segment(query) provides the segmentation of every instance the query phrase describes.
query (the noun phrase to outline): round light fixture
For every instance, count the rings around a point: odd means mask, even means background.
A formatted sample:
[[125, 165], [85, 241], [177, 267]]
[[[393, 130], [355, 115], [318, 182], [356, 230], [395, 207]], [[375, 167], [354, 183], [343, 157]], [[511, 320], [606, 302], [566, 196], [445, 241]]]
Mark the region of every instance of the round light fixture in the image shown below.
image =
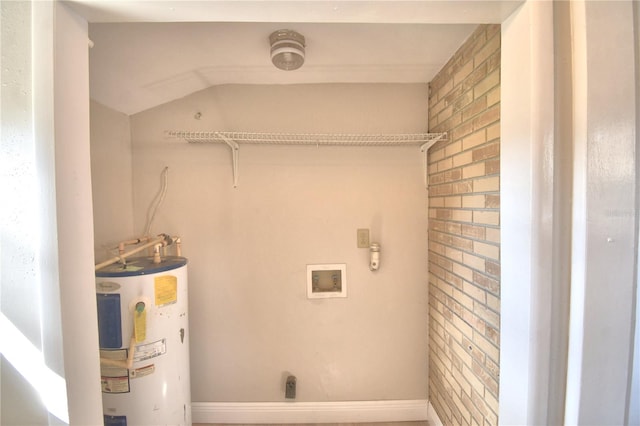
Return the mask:
[[303, 65], [305, 57], [305, 38], [300, 34], [292, 30], [277, 30], [270, 35], [271, 53], [271, 60], [276, 67], [283, 70], [294, 70], [299, 68]]

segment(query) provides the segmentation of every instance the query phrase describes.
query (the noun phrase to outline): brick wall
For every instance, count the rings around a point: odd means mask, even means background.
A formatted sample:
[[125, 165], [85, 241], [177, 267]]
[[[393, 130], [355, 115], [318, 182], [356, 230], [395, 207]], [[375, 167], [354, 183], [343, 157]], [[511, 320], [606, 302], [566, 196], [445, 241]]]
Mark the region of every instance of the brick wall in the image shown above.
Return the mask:
[[430, 84], [429, 107], [429, 126], [431, 132], [448, 132], [448, 140], [439, 142], [429, 150], [429, 322], [429, 398], [441, 420], [446, 424], [465, 425], [495, 425], [498, 421], [500, 292], [500, 195], [499, 191], [500, 167], [500, 25], [481, 25], [466, 41]]

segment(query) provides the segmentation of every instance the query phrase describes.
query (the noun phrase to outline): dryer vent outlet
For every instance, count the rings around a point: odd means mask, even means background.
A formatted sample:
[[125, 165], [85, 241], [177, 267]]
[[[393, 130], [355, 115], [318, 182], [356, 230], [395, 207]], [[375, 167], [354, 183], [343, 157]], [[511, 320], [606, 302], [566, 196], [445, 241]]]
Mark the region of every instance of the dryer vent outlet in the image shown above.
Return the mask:
[[296, 377], [294, 376], [288, 376], [286, 382], [285, 393], [285, 397], [288, 399], [295, 399], [296, 397]]

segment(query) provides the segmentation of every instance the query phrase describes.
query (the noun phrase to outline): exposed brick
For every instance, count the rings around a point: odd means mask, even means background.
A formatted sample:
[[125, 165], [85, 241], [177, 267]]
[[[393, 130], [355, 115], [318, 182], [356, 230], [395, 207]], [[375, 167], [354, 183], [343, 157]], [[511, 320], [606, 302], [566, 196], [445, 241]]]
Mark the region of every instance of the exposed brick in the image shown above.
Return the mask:
[[463, 259], [463, 255], [464, 253], [460, 250], [449, 247], [446, 247], [445, 254], [448, 258], [459, 263], [464, 263]]
[[[500, 71], [501, 70], [497, 69], [487, 75], [488, 76], [473, 88], [474, 99], [482, 99], [485, 94], [490, 90], [498, 86], [500, 82]], [[486, 104], [486, 98], [485, 100], [485, 106]]]
[[462, 60], [460, 66], [456, 67], [457, 68], [453, 76], [454, 85], [458, 85], [473, 71], [474, 67], [473, 61], [469, 61], [463, 62]]
[[462, 199], [462, 206], [465, 208], [484, 208], [485, 206], [485, 196], [483, 195], [467, 195], [469, 196], [464, 196]]
[[449, 93], [453, 88], [453, 82], [452, 80], [448, 80], [444, 82], [444, 84], [438, 89], [437, 94], [437, 98], [438, 100], [443, 99], [445, 95]]
[[[473, 313], [483, 320], [488, 324], [496, 328], [499, 328], [499, 315], [491, 310], [487, 309], [485, 305], [480, 303], [475, 303]], [[477, 330], [483, 332], [481, 333], [487, 336], [486, 330], [485, 329], [481, 330]], [[490, 339], [497, 344], [497, 341], [493, 341], [496, 339]]]
[[487, 141], [491, 141], [500, 137], [500, 125], [501, 124], [497, 123], [490, 126], [486, 128]]
[[488, 144], [478, 148], [474, 149], [472, 154], [472, 158], [474, 162], [496, 157], [499, 156], [500, 150], [499, 142], [494, 142], [489, 144]]
[[493, 194], [487, 194], [486, 196], [485, 194], [486, 200], [485, 206], [488, 208], [499, 208], [500, 206], [500, 195]]
[[429, 200], [429, 207], [432, 208], [440, 207], [444, 207], [444, 198], [442, 197], [431, 197]]
[[488, 92], [486, 96], [487, 100], [487, 106], [492, 106], [500, 102], [501, 93], [500, 86], [497, 86]]
[[456, 140], [460, 139], [474, 131], [474, 123], [473, 121], [469, 121], [462, 124], [462, 125], [458, 126], [451, 130], [451, 132], [450, 132], [452, 140]]
[[472, 162], [472, 152], [470, 151], [466, 151], [452, 157], [452, 167], [464, 166]]
[[450, 271], [452, 268], [452, 261], [444, 257], [437, 255], [432, 255], [429, 259], [441, 267], [445, 269]]
[[465, 61], [470, 60], [474, 57], [477, 52], [483, 47], [486, 42], [486, 32], [484, 27], [479, 27], [469, 38], [456, 54], [455, 56], [461, 56]]
[[477, 256], [472, 255], [468, 253], [464, 253], [463, 256], [463, 263], [468, 266], [479, 271], [484, 272], [485, 268], [485, 259], [482, 258]]
[[486, 263], [485, 270], [486, 272], [495, 277], [500, 277], [501, 273], [501, 268], [499, 263], [495, 262], [487, 261]]
[[487, 63], [487, 72], [490, 73], [495, 70], [499, 70], [500, 69], [501, 61], [501, 55], [499, 51], [493, 54], [488, 58]]
[[489, 308], [492, 309], [497, 312], [500, 312], [500, 299], [496, 296], [491, 294], [487, 294], [486, 297], [486, 303]]
[[500, 36], [496, 35], [487, 41], [487, 42], [478, 52], [474, 57], [474, 64], [477, 66], [489, 58], [492, 54], [499, 51], [500, 47]]
[[496, 174], [500, 173], [500, 160], [498, 159], [490, 159], [492, 160], [487, 160], [485, 163], [485, 171], [487, 175]]
[[499, 345], [500, 341], [500, 335], [498, 330], [497, 329], [490, 326], [487, 326], [485, 330], [485, 336], [496, 345]]
[[497, 177], [479, 178], [473, 180], [473, 192], [482, 192], [499, 191], [499, 177], [495, 176]]
[[493, 36], [497, 34], [499, 38], [500, 36], [500, 31], [501, 27], [500, 24], [490, 24], [485, 26], [485, 32], [487, 40], [490, 40]]
[[487, 294], [486, 290], [479, 287], [464, 280], [462, 287], [465, 293], [476, 300], [481, 301], [479, 302], [485, 303]]
[[478, 333], [474, 333], [472, 341], [474, 342], [485, 355], [495, 361], [499, 360], [499, 350], [497, 346], [490, 342], [482, 335]]
[[[484, 363], [486, 371], [497, 381], [499, 381], [500, 372], [499, 371], [499, 367], [496, 363], [489, 359], [485, 359]], [[493, 405], [492, 408], [494, 408]]]
[[[468, 106], [462, 110], [462, 121], [467, 121], [487, 109], [487, 97], [481, 97], [473, 96], [476, 100]], [[474, 94], [476, 89], [474, 87]]]
[[492, 260], [498, 260], [500, 256], [500, 251], [498, 246], [477, 241], [473, 241], [473, 252], [479, 255], [483, 256]]
[[499, 244], [500, 242], [500, 229], [494, 228], [484, 228], [486, 229], [485, 234], [485, 239], [488, 241]]
[[473, 211], [473, 222], [478, 223], [490, 225], [499, 225], [500, 222], [499, 217], [499, 212], [489, 211]]
[[453, 210], [451, 219], [455, 221], [462, 222], [472, 222], [472, 218], [473, 212], [469, 210], [462, 210], [456, 209], [458, 210]]
[[495, 105], [485, 111], [474, 118], [473, 123], [473, 129], [478, 130], [489, 125], [498, 121], [500, 117], [500, 110], [499, 105]]
[[472, 367], [474, 376], [478, 378], [481, 383], [490, 391], [496, 395], [498, 391], [498, 385], [495, 379], [488, 374], [485, 370], [482, 364], [478, 363], [479, 362], [474, 362]]
[[464, 194], [472, 192], [473, 189], [471, 181], [466, 181], [462, 182], [459, 182], [453, 183], [451, 189], [451, 193], [458, 194]]
[[453, 164], [453, 161], [451, 157], [449, 157], [442, 160], [437, 163], [437, 171], [445, 171], [452, 168]]
[[[474, 271], [472, 275], [472, 279], [473, 283], [477, 285], [490, 291], [495, 294], [499, 294], [499, 282], [496, 280]], [[455, 264], [454, 266], [454, 272], [455, 270]]]
[[462, 150], [462, 145], [461, 141], [455, 141], [448, 145], [445, 150], [445, 155], [447, 156], [451, 156], [458, 153]]
[[466, 280], [471, 281], [473, 280], [473, 276], [474, 272], [470, 269], [465, 266], [462, 265], [454, 262], [453, 267], [453, 272], [457, 275]]
[[[479, 145], [485, 144], [487, 141], [486, 131], [487, 130], [483, 129], [464, 138], [462, 142], [464, 151], [470, 149]], [[472, 157], [472, 161], [477, 161], [477, 160]]]
[[463, 279], [451, 273], [446, 272], [448, 273], [445, 274], [445, 279], [457, 288], [462, 289], [463, 289]]
[[484, 401], [482, 396], [476, 391], [474, 390], [471, 394], [471, 399], [474, 405], [483, 416], [486, 416], [489, 412], [489, 410], [486, 405]]
[[486, 175], [485, 174], [485, 163], [480, 162], [478, 163], [474, 163], [471, 165], [467, 166], [462, 169], [462, 177], [465, 179], [482, 176]]
[[461, 342], [464, 349], [472, 358], [478, 362], [485, 363], [485, 354], [477, 347], [475, 343], [472, 342], [470, 338], [464, 337]]
[[428, 152], [429, 216], [429, 390], [430, 400], [444, 424], [493, 426], [498, 424], [498, 412], [500, 289], [500, 212], [500, 25], [480, 25], [430, 83], [429, 108], [429, 132], [447, 132], [448, 139], [436, 143]]
[[484, 63], [474, 69], [474, 70], [461, 85], [463, 92], [468, 90], [472, 90], [477, 84], [485, 79], [487, 75], [487, 65], [488, 64]]
[[485, 227], [476, 226], [472, 225], [462, 224], [461, 229], [462, 236], [466, 236], [479, 239], [485, 239], [486, 229]]
[[443, 195], [442, 196], [453, 194], [452, 193], [452, 184], [442, 184], [444, 185], [430, 186], [429, 189], [430, 195], [437, 196]]
[[469, 91], [461, 95], [456, 98], [452, 98], [452, 103], [451, 103], [454, 112], [460, 111], [468, 105], [472, 103], [473, 101], [473, 91]]
[[444, 148], [441, 144], [439, 147], [436, 143], [429, 152], [429, 161], [430, 165], [431, 163], [439, 161], [444, 158], [444, 152], [445, 154]]

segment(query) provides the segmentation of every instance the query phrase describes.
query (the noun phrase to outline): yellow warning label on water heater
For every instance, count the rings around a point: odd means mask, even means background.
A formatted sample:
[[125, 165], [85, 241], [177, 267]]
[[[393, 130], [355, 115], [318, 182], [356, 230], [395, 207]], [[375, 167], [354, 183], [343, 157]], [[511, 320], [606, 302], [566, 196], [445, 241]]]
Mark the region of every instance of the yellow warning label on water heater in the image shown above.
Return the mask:
[[140, 343], [146, 340], [146, 310], [138, 310], [134, 311], [134, 331], [135, 339], [136, 343]]
[[155, 286], [155, 306], [162, 306], [175, 303], [177, 302], [177, 276], [164, 275], [166, 276], [162, 276], [156, 277], [154, 282]]

